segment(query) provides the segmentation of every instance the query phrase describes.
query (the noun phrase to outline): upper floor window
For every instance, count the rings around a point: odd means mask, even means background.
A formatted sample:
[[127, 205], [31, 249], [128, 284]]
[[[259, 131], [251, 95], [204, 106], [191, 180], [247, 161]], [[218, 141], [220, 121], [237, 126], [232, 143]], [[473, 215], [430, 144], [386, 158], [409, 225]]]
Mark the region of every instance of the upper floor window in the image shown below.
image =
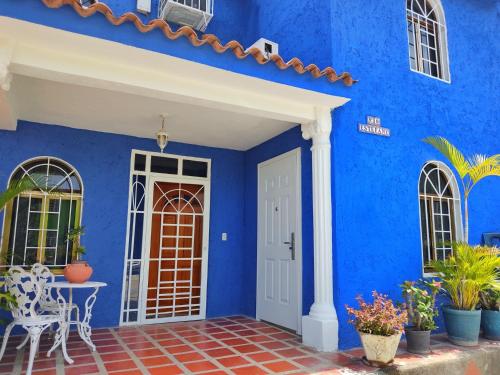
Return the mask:
[[439, 0], [407, 0], [407, 18], [410, 66], [412, 70], [449, 82], [450, 78], [447, 47], [447, 41], [446, 24], [443, 9]]
[[421, 171], [419, 183], [420, 225], [421, 229], [422, 255], [424, 266], [424, 273], [429, 273], [433, 271], [428, 262], [435, 260], [444, 260], [452, 254], [452, 243], [462, 239], [460, 195], [457, 182], [452, 172], [444, 163], [434, 161], [426, 163]]
[[74, 256], [74, 247], [72, 242], [67, 240], [67, 235], [70, 230], [80, 226], [82, 209], [83, 186], [79, 174], [72, 166], [61, 160], [50, 157], [41, 157], [25, 161], [13, 171], [9, 183], [17, 181], [26, 176], [32, 179], [36, 186], [33, 190], [20, 195], [7, 205], [5, 212], [1, 250], [1, 265], [5, 267], [16, 266], [28, 267], [35, 263], [42, 263], [53, 269], [59, 269], [71, 262]]

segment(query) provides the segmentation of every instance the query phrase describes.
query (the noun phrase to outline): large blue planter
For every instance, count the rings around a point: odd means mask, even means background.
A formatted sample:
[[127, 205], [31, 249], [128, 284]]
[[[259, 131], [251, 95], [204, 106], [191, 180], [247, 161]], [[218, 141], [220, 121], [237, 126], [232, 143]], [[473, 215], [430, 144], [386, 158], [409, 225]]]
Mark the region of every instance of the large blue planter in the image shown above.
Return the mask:
[[482, 310], [481, 319], [481, 326], [483, 330], [484, 337], [490, 340], [500, 341], [500, 311], [486, 310]]
[[471, 311], [465, 310], [458, 310], [448, 306], [442, 307], [446, 330], [448, 334], [448, 339], [454, 344], [462, 346], [473, 346], [478, 345], [478, 341], [481, 323], [481, 310], [475, 310]]

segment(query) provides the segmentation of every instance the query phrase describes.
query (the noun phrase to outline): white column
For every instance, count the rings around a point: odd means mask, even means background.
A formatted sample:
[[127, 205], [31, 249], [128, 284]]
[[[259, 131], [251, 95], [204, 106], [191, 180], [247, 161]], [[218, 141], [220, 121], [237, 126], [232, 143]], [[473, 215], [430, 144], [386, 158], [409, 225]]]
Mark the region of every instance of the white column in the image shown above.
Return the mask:
[[314, 302], [308, 315], [303, 317], [302, 327], [304, 344], [315, 348], [321, 351], [336, 351], [338, 347], [338, 320], [333, 301], [332, 243], [331, 161], [331, 149], [330, 136], [332, 129], [332, 120], [330, 108], [316, 108], [316, 121], [301, 126], [304, 139], [312, 139], [312, 160], [313, 218], [314, 240]]

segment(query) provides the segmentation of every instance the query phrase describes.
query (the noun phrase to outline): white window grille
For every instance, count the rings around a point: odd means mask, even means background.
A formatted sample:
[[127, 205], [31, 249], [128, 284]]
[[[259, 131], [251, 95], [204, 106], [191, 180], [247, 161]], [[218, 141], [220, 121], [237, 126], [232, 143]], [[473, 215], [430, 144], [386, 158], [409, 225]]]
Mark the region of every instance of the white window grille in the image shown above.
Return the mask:
[[17, 181], [26, 176], [32, 179], [36, 186], [33, 190], [20, 195], [8, 204], [5, 211], [1, 252], [1, 266], [5, 268], [12, 266], [28, 267], [35, 263], [41, 263], [55, 270], [62, 268], [72, 261], [74, 254], [74, 247], [72, 241], [67, 240], [68, 231], [80, 226], [81, 220], [83, 188], [82, 181], [76, 169], [62, 160], [50, 157], [39, 157], [25, 162], [16, 168], [10, 177], [9, 184], [13, 181]]
[[457, 182], [451, 170], [444, 163], [434, 161], [426, 163], [421, 172], [419, 182], [419, 195], [422, 254], [424, 266], [424, 273], [431, 273], [432, 269], [428, 263], [434, 260], [442, 260], [452, 255], [452, 243], [462, 239], [462, 235], [460, 195]]
[[443, 8], [438, 0], [407, 0], [407, 22], [409, 50], [409, 57], [411, 69], [422, 74], [449, 82], [450, 78], [447, 45], [447, 36], [446, 25]]
[[160, 0], [158, 10], [158, 15], [161, 19], [182, 25], [190, 26], [200, 31], [205, 31], [213, 16], [213, 12], [214, 0]]

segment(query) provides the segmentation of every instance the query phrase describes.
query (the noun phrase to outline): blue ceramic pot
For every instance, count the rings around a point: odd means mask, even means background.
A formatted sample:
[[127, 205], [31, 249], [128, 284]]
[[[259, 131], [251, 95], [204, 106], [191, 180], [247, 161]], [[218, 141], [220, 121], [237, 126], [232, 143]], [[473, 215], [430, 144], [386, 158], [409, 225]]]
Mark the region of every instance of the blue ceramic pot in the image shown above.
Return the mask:
[[443, 315], [448, 338], [454, 344], [462, 346], [473, 346], [478, 345], [478, 341], [481, 323], [481, 310], [475, 310], [471, 311], [467, 310], [458, 310], [448, 306], [443, 306]]
[[485, 338], [491, 340], [500, 341], [500, 311], [486, 310], [482, 310], [481, 319], [481, 326], [483, 329], [483, 333]]

